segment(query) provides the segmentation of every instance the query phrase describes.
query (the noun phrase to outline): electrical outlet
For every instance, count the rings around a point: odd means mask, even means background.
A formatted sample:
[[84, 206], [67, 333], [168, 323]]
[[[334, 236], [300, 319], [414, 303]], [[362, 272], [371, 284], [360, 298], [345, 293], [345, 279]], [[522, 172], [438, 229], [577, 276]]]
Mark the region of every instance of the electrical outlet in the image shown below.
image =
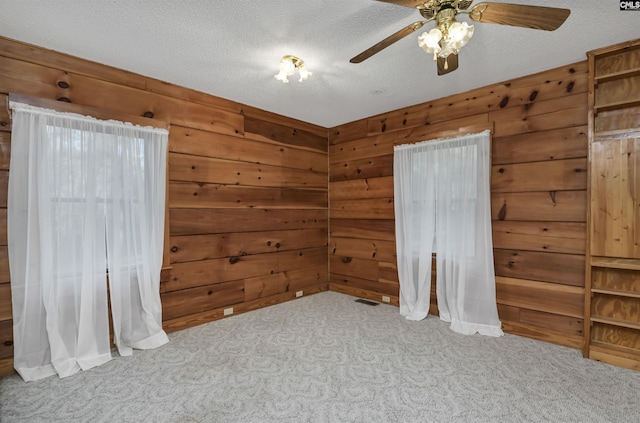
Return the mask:
[[382, 296], [382, 302], [389, 303], [390, 303], [390, 297], [388, 296]]
[[296, 297], [302, 297], [303, 295], [303, 291], [301, 290], [302, 291], [297, 291], [296, 293]]
[[233, 314], [233, 308], [228, 308], [224, 309], [224, 316], [228, 316]]

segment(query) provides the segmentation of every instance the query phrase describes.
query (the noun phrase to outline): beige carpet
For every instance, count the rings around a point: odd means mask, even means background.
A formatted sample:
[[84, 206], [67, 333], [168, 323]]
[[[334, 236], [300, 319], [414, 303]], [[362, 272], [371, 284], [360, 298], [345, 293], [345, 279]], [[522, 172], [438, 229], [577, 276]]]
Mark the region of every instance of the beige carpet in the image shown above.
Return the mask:
[[26, 384], [16, 375], [0, 380], [0, 422], [423, 422], [628, 422], [640, 420], [640, 373], [584, 359], [578, 351], [510, 335], [499, 338], [457, 335], [433, 315], [421, 322], [409, 322], [400, 316], [396, 307], [386, 305], [370, 306], [354, 302], [355, 298], [330, 291], [172, 334], [170, 343], [154, 351], [136, 351], [132, 357], [115, 359], [103, 366], [62, 380], [55, 377]]

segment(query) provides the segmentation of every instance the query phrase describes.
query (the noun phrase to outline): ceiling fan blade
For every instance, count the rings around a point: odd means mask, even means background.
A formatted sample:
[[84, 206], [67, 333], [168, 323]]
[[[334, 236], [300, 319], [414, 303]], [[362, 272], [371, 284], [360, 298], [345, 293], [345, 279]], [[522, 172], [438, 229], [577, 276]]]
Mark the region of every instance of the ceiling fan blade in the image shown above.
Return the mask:
[[451, 54], [446, 58], [437, 57], [437, 71], [438, 75], [444, 75], [448, 73], [452, 72], [458, 68], [458, 54]]
[[395, 4], [397, 5], [415, 8], [420, 6], [424, 6], [425, 0], [377, 0], [377, 1]]
[[476, 5], [470, 9], [469, 14], [470, 18], [475, 21], [485, 23], [491, 23], [515, 26], [543, 30], [552, 31], [561, 26], [570, 14], [570, 9], [502, 3], [494, 3], [484, 2]]
[[387, 47], [419, 29], [423, 26], [426, 21], [417, 21], [405, 27], [399, 31], [386, 38], [354, 57], [349, 61], [352, 63], [360, 63]]

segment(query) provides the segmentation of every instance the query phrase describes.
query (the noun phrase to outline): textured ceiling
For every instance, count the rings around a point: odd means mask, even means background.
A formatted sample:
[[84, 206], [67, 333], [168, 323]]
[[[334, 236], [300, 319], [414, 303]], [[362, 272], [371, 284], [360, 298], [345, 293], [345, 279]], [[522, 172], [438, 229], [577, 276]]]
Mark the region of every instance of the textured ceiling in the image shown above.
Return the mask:
[[[510, 2], [572, 9], [571, 15], [561, 28], [551, 32], [489, 24], [476, 24], [474, 36], [459, 54], [460, 68], [446, 76], [437, 76], [435, 62], [417, 46], [417, 34], [412, 34], [360, 64], [349, 64], [350, 58], [406, 25], [422, 19], [417, 10], [370, 0], [7, 0], [0, 0], [0, 35], [131, 71], [325, 127], [333, 126], [490, 84], [583, 60], [587, 51], [640, 37], [640, 11], [619, 11], [619, 0], [535, 0]], [[301, 57], [314, 75], [302, 84], [294, 79], [286, 85], [274, 79], [280, 58], [287, 53]], [[468, 17], [462, 14], [459, 21], [468, 21]], [[434, 27], [430, 22], [423, 29]]]

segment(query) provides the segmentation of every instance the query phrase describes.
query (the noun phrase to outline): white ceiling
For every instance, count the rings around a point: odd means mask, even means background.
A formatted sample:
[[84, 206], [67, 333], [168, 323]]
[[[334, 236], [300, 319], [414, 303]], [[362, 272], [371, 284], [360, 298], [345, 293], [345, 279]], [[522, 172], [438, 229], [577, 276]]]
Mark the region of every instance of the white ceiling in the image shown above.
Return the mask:
[[[562, 27], [552, 32], [490, 24], [475, 24], [475, 35], [459, 54], [460, 68], [446, 76], [437, 76], [435, 62], [417, 46], [417, 31], [360, 64], [349, 64], [350, 58], [403, 27], [422, 18], [416, 9], [370, 0], [0, 0], [0, 35], [131, 71], [325, 127], [333, 126], [490, 84], [583, 60], [587, 51], [640, 37], [640, 11], [619, 11], [619, 0], [534, 0], [509, 2], [571, 9], [571, 15]], [[299, 55], [314, 75], [302, 84], [295, 79], [286, 85], [274, 79], [280, 57], [287, 54]], [[468, 21], [467, 15], [459, 15], [459, 20]], [[422, 28], [428, 30], [434, 26], [431, 22]]]

